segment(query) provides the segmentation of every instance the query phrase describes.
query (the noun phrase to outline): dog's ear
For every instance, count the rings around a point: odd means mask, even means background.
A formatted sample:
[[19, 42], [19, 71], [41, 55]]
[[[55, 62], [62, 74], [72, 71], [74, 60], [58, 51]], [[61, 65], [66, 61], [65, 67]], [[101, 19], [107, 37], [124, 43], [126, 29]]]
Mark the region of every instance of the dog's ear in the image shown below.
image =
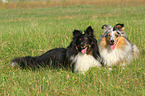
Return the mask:
[[110, 28], [111, 26], [106, 24], [102, 26], [102, 29]]
[[124, 24], [119, 23], [115, 25], [113, 29], [117, 29], [124, 32]]
[[93, 32], [94, 32], [91, 26], [90, 26], [85, 30], [85, 34], [89, 36], [93, 36]]
[[102, 26], [102, 29], [104, 29], [104, 34], [103, 32], [102, 36], [106, 37], [109, 31], [112, 31], [113, 28], [111, 28], [113, 27], [107, 24], [106, 24]]
[[74, 30], [73, 33], [73, 37], [74, 37], [78, 36], [82, 34], [82, 32], [78, 30]]

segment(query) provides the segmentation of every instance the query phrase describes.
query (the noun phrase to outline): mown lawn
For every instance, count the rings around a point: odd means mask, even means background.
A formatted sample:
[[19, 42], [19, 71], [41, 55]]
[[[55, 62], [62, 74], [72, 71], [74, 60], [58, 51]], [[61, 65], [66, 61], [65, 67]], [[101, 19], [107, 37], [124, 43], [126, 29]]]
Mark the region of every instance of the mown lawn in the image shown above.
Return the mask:
[[[0, 9], [0, 49], [1, 47], [0, 56], [0, 96], [30, 96], [65, 95], [72, 95], [79, 96], [83, 95], [88, 96], [98, 96], [96, 95], [105, 96], [144, 96], [145, 94], [145, 30], [145, 8], [142, 3], [142, 5], [130, 6], [106, 6], [84, 5], [62, 6], [56, 7], [40, 8], [18, 9], [19, 8], [11, 9]], [[38, 70], [33, 71], [28, 69], [24, 70], [17, 68], [13, 69], [10, 65], [10, 60], [16, 57], [30, 55], [34, 56], [39, 55], [53, 48], [58, 47], [67, 47], [72, 39], [72, 33], [74, 29], [84, 30], [91, 25], [95, 32], [94, 31], [97, 40], [103, 32], [101, 28], [102, 25], [105, 24], [115, 25], [117, 23], [125, 23], [125, 30], [129, 39], [132, 43], [137, 45], [140, 51], [140, 55], [138, 59], [133, 61], [130, 66], [126, 66], [124, 70], [120, 67], [114, 67], [112, 72], [104, 68], [92, 68], [84, 75], [73, 73], [69, 70], [64, 69], [50, 70], [49, 68], [45, 68]]]

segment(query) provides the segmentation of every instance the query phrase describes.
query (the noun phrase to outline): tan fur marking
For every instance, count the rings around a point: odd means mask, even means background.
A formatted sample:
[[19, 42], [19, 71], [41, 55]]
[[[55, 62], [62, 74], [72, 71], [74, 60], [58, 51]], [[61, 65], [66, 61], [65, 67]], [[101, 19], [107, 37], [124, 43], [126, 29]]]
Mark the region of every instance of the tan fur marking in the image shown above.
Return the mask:
[[106, 29], [108, 27], [104, 26], [103, 29]]
[[104, 49], [109, 45], [109, 39], [105, 37], [103, 37], [100, 43], [100, 44], [103, 50]]
[[123, 49], [124, 45], [126, 45], [126, 43], [124, 37], [118, 37], [118, 39], [117, 37], [115, 41], [117, 42], [116, 47], [122, 49]]
[[122, 25], [120, 25], [115, 26], [119, 29], [123, 28], [120, 26]]
[[93, 55], [92, 52], [93, 54], [93, 49], [91, 48], [90, 47], [87, 53], [89, 55]]
[[112, 35], [110, 34], [112, 33], [108, 33], [108, 36]]
[[117, 25], [116, 27], [123, 32], [124, 32], [124, 27], [121, 27], [121, 25]]
[[115, 31], [115, 35], [120, 36], [116, 33]]

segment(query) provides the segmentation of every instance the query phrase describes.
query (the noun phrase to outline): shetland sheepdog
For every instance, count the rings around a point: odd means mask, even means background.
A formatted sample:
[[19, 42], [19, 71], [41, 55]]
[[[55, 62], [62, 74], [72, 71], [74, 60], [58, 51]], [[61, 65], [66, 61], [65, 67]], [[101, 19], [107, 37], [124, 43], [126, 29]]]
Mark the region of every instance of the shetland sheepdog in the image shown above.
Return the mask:
[[47, 52], [39, 56], [33, 57], [31, 56], [19, 57], [12, 60], [11, 66], [14, 67], [17, 65], [18, 65], [22, 68], [28, 68], [26, 67], [32, 68], [36, 68], [43, 67], [47, 65], [50, 67], [56, 68], [61, 67], [72, 67], [72, 71], [75, 72], [83, 73], [89, 70], [90, 67], [101, 66], [100, 62], [100, 55], [99, 50], [97, 45], [97, 41], [94, 37], [93, 30], [91, 26], [90, 26], [85, 30], [84, 34], [79, 30], [74, 30], [73, 33], [73, 39], [70, 44], [67, 48], [57, 48], [50, 50]]
[[117, 24], [113, 27], [109, 25], [104, 25], [103, 24], [102, 29], [104, 29], [104, 33], [100, 36], [98, 45], [99, 47], [100, 54], [103, 59], [104, 63], [105, 66], [109, 66], [110, 67], [114, 65], [116, 66], [119, 65], [123, 65], [123, 66], [127, 64], [130, 64], [133, 59], [138, 57], [139, 53], [139, 51], [136, 45], [135, 44], [131, 44], [127, 37], [127, 36], [124, 31], [124, 24], [119, 24], [121, 23]]
[[89, 70], [90, 67], [97, 67], [101, 66], [101, 60], [99, 51], [97, 43], [97, 41], [94, 36], [93, 32], [94, 32], [92, 28], [91, 27], [90, 25], [85, 31], [85, 32], [83, 35], [81, 31], [77, 30], [76, 29], [73, 33], [73, 40], [69, 46], [68, 47], [67, 56], [71, 62], [70, 64], [73, 66], [73, 72], [76, 72], [83, 73]]

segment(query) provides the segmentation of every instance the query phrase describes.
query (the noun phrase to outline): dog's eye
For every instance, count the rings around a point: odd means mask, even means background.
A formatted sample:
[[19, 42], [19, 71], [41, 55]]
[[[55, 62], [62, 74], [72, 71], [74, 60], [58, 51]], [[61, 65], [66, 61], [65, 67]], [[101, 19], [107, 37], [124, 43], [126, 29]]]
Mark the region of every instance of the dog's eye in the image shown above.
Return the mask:
[[117, 34], [120, 34], [118, 31]]
[[109, 37], [112, 35], [108, 34], [108, 38]]
[[117, 37], [118, 37], [118, 35], [114, 35]]

